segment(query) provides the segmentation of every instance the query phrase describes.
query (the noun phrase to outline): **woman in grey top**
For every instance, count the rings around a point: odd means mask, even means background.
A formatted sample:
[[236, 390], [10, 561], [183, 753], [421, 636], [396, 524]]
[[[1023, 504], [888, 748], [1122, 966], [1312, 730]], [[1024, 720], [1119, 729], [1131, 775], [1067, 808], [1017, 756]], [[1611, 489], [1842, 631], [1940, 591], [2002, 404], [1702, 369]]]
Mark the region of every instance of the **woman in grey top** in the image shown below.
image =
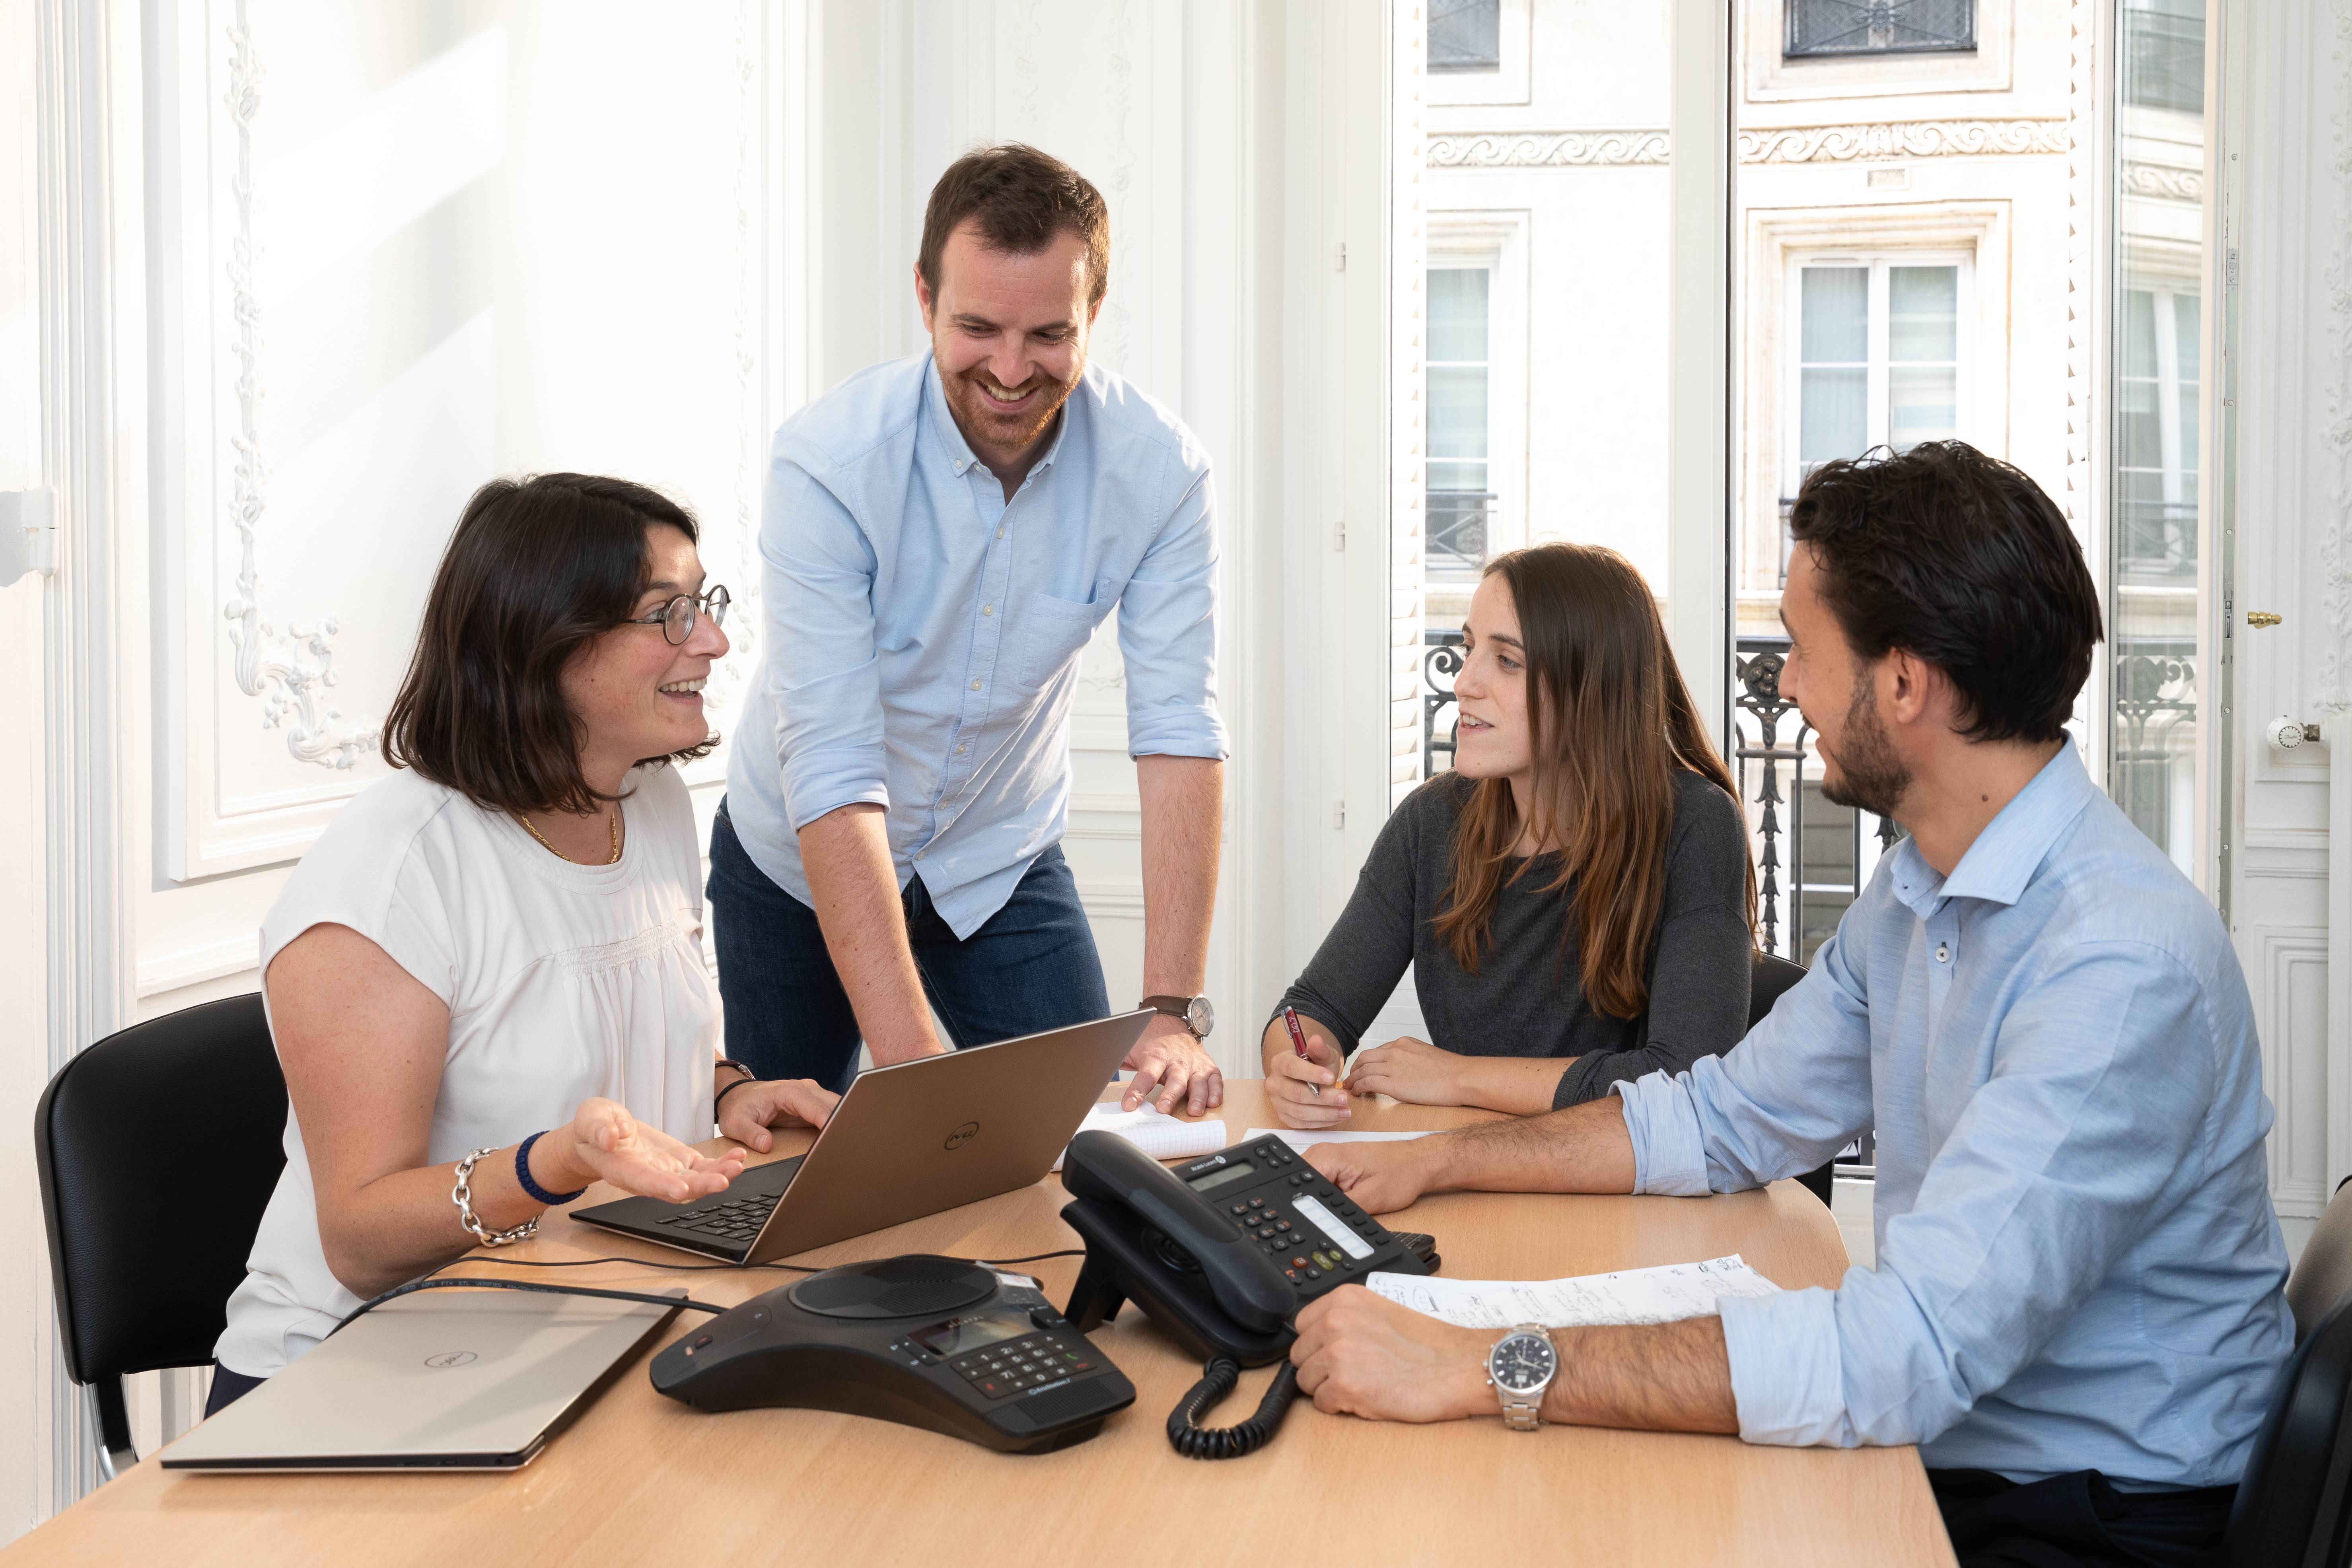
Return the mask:
[[[1298, 1013], [1309, 1055], [1299, 1058], [1278, 1009], [1261, 1039], [1269, 1093], [1284, 1123], [1305, 1129], [1344, 1125], [1350, 1092], [1533, 1114], [1599, 1097], [1614, 1084], [1729, 1049], [1745, 1033], [1753, 940], [1754, 878], [1730, 776], [1690, 701], [1645, 582], [1618, 553], [1562, 542], [1512, 552], [1488, 564], [1465, 624], [1455, 768], [1415, 791], [1383, 826], [1346, 910], [1282, 1002]], [[1433, 1041], [1401, 1037], [1358, 1055], [1343, 1086], [1339, 1072], [1409, 964]]]

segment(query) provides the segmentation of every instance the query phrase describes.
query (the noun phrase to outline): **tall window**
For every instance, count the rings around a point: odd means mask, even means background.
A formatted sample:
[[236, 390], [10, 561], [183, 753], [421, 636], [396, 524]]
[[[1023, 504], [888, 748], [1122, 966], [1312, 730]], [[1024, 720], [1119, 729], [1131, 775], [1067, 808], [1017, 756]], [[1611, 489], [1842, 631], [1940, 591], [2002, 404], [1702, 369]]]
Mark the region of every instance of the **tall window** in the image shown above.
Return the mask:
[[1500, 67], [1500, 0], [1433, 0], [1428, 18], [1428, 59], [1433, 72], [1496, 71]]
[[1962, 384], [1961, 301], [1968, 265], [1960, 259], [1841, 258], [1800, 262], [1792, 295], [1798, 353], [1792, 357], [1795, 407], [1785, 494], [1792, 496], [1804, 477], [1825, 461], [1853, 458], [1881, 445], [1903, 450], [1927, 440], [1950, 438], [1959, 434]]
[[2200, 647], [2201, 341], [2205, 320], [2198, 283], [2203, 259], [2204, 99], [2203, 0], [2125, 0], [2118, 9], [2115, 309], [2111, 457], [2109, 792], [2137, 825], [2186, 872], [2198, 876], [2199, 688], [2211, 674]]
[[1426, 470], [1427, 557], [1433, 578], [1457, 575], [1475, 579], [1486, 558], [1496, 500], [1491, 473], [1490, 268], [1456, 266], [1433, 268], [1427, 274], [1430, 331], [1427, 364], [1429, 460]]
[[1784, 54], [1786, 58], [1972, 50], [1976, 47], [1974, 0], [1788, 0], [1788, 28]]

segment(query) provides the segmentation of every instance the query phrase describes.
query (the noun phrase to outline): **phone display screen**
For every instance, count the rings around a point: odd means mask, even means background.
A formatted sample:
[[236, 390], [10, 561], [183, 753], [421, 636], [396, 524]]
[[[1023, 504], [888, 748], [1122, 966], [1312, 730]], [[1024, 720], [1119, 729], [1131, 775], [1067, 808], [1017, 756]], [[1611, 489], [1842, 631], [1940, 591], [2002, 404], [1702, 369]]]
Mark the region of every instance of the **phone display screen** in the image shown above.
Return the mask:
[[1191, 1179], [1187, 1184], [1196, 1192], [1208, 1193], [1234, 1184], [1255, 1173], [1255, 1166], [1247, 1161], [1237, 1161], [1223, 1168], [1200, 1177]]
[[1032, 1332], [1034, 1325], [1024, 1315], [992, 1313], [956, 1319], [912, 1337], [917, 1342], [944, 1357], [955, 1357], [986, 1345], [1017, 1338]]

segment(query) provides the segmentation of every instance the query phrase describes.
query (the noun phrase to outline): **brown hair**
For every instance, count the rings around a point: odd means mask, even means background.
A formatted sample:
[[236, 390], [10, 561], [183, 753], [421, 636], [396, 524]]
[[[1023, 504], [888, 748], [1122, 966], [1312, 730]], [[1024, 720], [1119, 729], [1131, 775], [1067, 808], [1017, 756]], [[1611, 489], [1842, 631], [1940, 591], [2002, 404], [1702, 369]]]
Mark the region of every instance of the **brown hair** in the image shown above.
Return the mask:
[[[1676, 797], [1675, 769], [1695, 772], [1737, 801], [1732, 776], [1702, 724], [1678, 668], [1649, 589], [1638, 572], [1618, 552], [1595, 546], [1552, 543], [1510, 552], [1487, 564], [1486, 574], [1503, 578], [1513, 595], [1524, 647], [1534, 777], [1530, 805], [1538, 839], [1560, 846], [1561, 864], [1546, 892], [1573, 891], [1570, 913], [1580, 949], [1582, 992], [1594, 1011], [1630, 1019], [1649, 1006], [1646, 969], [1663, 910]], [[1455, 827], [1449, 883], [1433, 927], [1465, 971], [1476, 973], [1499, 890], [1537, 863], [1511, 857], [1523, 830], [1508, 780], [1487, 777], [1472, 785]], [[1755, 873], [1746, 865], [1746, 916], [1754, 931]]]
[[1059, 233], [1075, 233], [1086, 242], [1090, 285], [1089, 304], [1099, 304], [1108, 288], [1110, 235], [1106, 204], [1095, 186], [1066, 163], [1024, 143], [1008, 142], [974, 150], [951, 163], [937, 182], [929, 200], [918, 262], [920, 277], [935, 300], [940, 286], [940, 256], [950, 234], [966, 219], [973, 220], [986, 247], [1004, 254], [1026, 256], [1045, 249]]
[[[606, 798], [585, 780], [578, 760], [583, 725], [561, 690], [561, 674], [576, 652], [631, 616], [648, 579], [647, 529], [661, 524], [698, 539], [696, 521], [682, 507], [647, 488], [614, 478], [554, 473], [486, 483], [469, 500], [450, 539], [430, 589], [412, 659], [384, 724], [383, 755], [394, 767], [408, 767], [491, 811], [593, 813]], [[700, 744], [659, 760], [682, 761], [706, 754], [718, 742], [715, 733]]]

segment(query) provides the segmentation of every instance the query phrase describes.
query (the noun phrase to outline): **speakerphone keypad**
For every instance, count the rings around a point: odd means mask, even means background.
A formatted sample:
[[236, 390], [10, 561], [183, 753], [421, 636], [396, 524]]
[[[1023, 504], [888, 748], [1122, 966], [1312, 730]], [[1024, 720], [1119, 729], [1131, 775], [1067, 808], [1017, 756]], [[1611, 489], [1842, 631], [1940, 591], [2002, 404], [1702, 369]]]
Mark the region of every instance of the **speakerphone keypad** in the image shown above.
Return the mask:
[[1049, 1332], [988, 1346], [958, 1358], [949, 1365], [989, 1399], [1004, 1399], [1098, 1370], [1103, 1363], [1097, 1352]]

